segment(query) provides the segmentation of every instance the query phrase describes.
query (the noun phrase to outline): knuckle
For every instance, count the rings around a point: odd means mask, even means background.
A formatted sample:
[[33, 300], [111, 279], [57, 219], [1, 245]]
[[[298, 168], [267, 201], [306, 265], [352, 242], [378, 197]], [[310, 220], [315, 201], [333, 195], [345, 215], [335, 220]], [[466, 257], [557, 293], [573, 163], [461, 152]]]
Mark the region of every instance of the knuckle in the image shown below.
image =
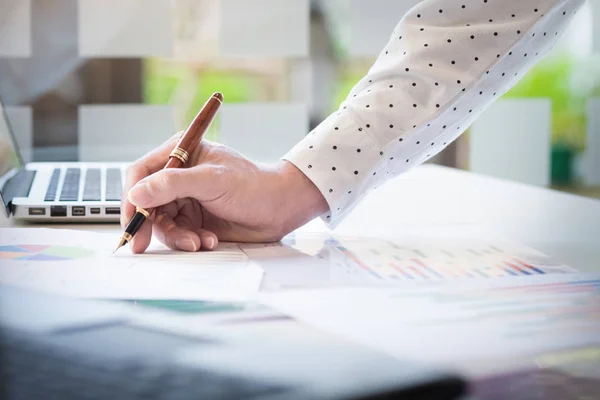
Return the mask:
[[162, 183], [166, 180], [162, 177], [157, 177], [154, 179], [149, 179], [147, 182], [147, 188], [150, 196], [154, 196], [157, 193], [159, 193], [163, 191], [164, 183]]
[[181, 180], [180, 178], [182, 170], [176, 169], [169, 169], [161, 172], [163, 173], [156, 174], [155, 179], [152, 179], [148, 182], [151, 193], [162, 193], [173, 192], [177, 190], [180, 184]]
[[134, 162], [128, 166], [126, 170], [126, 177], [128, 178], [132, 176], [136, 170], [140, 169], [139, 168], [137, 164], [137, 162]]
[[177, 171], [173, 170], [174, 171], [165, 171], [165, 173], [161, 175], [158, 184], [163, 190], [166, 190], [173, 189], [173, 187], [176, 183], [176, 175]]
[[221, 165], [216, 165], [211, 167], [208, 171], [209, 176], [213, 178], [218, 180], [223, 179], [226, 177], [228, 170], [227, 166]]
[[128, 166], [126, 170], [126, 179], [129, 180], [133, 177], [139, 175], [143, 169], [144, 168], [142, 163], [139, 159]]

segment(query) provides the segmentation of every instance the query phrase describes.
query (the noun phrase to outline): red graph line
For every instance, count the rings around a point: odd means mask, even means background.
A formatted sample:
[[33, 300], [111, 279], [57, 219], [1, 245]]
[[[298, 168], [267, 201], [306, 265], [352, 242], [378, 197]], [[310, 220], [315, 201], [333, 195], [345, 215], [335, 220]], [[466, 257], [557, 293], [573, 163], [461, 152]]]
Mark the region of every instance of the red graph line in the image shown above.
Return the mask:
[[429, 279], [429, 278], [414, 267], [410, 266], [406, 267], [408, 268], [425, 279]]

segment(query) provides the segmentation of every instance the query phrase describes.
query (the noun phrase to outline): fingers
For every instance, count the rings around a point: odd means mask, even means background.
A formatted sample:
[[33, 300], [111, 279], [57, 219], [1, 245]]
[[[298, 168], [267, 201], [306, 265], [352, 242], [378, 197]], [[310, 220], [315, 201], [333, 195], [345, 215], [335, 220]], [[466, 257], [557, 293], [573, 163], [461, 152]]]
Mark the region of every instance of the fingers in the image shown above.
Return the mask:
[[[135, 212], [135, 206], [127, 200], [127, 193], [137, 182], [163, 167], [173, 146], [175, 141], [180, 137], [180, 133], [173, 136], [162, 145], [156, 149], [150, 152], [132, 164], [127, 171], [121, 202], [121, 214], [120, 221], [123, 228], [129, 223]], [[131, 251], [136, 254], [143, 253], [148, 247], [151, 241], [152, 235], [152, 221], [145, 221], [132, 240], [130, 244]]]
[[206, 231], [208, 230], [201, 229], [198, 233], [200, 237], [201, 241], [201, 249], [204, 250], [215, 250], [217, 247], [218, 243], [218, 239], [216, 235], [212, 232]]
[[130, 243], [131, 251], [135, 254], [140, 254], [144, 252], [148, 247], [151, 241], [152, 237], [152, 222], [147, 220], [143, 224], [135, 235]]
[[197, 233], [200, 238], [201, 246], [201, 250], [212, 250], [216, 248], [218, 243], [218, 239], [215, 233], [209, 231], [201, 228], [194, 228], [193, 222], [185, 215], [179, 215], [173, 219], [178, 226], [192, 230]]
[[154, 230], [157, 238], [163, 243], [171, 249], [191, 252], [195, 252], [201, 249], [210, 250], [215, 249], [217, 242], [216, 235], [203, 229], [195, 230], [188, 227], [192, 225], [190, 221], [184, 221], [188, 217], [179, 216], [174, 219], [166, 213], [162, 213], [156, 217], [154, 224]]
[[154, 222], [155, 226], [155, 233], [157, 238], [171, 249], [193, 252], [200, 250], [200, 237], [194, 232], [185, 228], [179, 227], [171, 217], [164, 212], [156, 217]]
[[161, 170], [141, 180], [129, 191], [128, 198], [129, 202], [143, 208], [155, 208], [179, 199], [190, 197], [195, 198], [200, 201], [204, 201], [217, 197], [219, 192], [225, 190], [224, 181], [219, 179], [220, 168], [216, 166], [204, 165], [186, 169], [169, 169]]
[[162, 145], [144, 156], [132, 164], [127, 171], [121, 202], [121, 215], [120, 222], [123, 227], [126, 225], [135, 213], [135, 206], [128, 201], [127, 196], [130, 189], [139, 181], [164, 167], [173, 148], [174, 144], [181, 134], [179, 133], [168, 140]]

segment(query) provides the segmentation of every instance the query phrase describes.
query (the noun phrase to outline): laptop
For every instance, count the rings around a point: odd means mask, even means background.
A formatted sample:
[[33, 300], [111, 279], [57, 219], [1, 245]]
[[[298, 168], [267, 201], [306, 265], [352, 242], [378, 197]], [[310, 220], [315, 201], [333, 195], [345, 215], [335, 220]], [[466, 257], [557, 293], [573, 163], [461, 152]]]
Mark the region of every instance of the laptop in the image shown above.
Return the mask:
[[2, 103], [0, 100], [0, 196], [7, 215], [16, 219], [40, 222], [118, 222], [120, 217], [120, 202], [127, 163], [47, 162], [24, 163]]
[[237, 321], [221, 327], [203, 325], [190, 331], [188, 319], [173, 324], [163, 313], [154, 318], [151, 310], [142, 311], [124, 303], [73, 299], [0, 285], [0, 350], [2, 365], [0, 397], [4, 399], [172, 399], [193, 400], [204, 399], [326, 399], [331, 400], [354, 399], [449, 400], [461, 398], [467, 390], [467, 383], [458, 376], [413, 361], [397, 359], [317, 331], [308, 332], [298, 323], [296, 331], [289, 329], [256, 329], [270, 321], [239, 317]]

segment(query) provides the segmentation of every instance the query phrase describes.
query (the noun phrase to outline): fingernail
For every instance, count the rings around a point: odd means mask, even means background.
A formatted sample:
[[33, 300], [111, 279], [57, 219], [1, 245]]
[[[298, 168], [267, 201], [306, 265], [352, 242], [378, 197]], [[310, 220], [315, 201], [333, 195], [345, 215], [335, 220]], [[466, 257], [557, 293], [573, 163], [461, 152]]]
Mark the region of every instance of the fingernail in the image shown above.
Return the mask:
[[209, 249], [213, 249], [215, 244], [215, 241], [213, 237], [209, 237], [206, 242], [207, 248]]
[[197, 248], [194, 242], [191, 238], [187, 237], [183, 237], [176, 240], [175, 245], [178, 249], [186, 251], [195, 252], [197, 251]]

